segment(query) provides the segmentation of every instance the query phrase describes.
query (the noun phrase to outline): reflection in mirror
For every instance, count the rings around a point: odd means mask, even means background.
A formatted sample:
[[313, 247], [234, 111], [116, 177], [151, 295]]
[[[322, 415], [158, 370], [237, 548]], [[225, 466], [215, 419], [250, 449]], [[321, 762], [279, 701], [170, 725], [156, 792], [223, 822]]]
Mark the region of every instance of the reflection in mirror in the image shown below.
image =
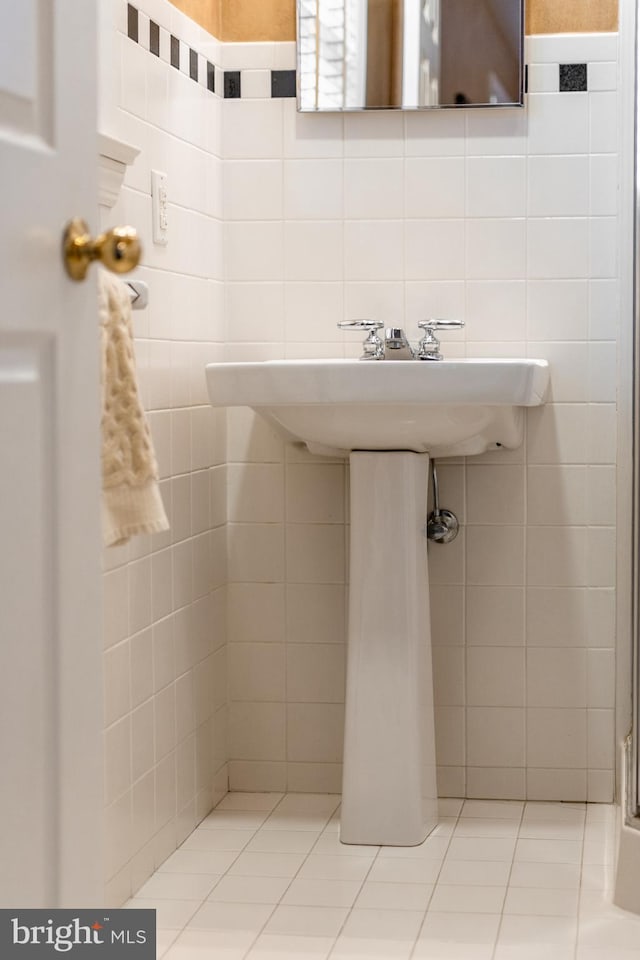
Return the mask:
[[302, 111], [330, 111], [395, 108], [414, 109], [463, 106], [521, 106], [523, 102], [523, 0], [297, 0], [298, 60], [298, 108]]

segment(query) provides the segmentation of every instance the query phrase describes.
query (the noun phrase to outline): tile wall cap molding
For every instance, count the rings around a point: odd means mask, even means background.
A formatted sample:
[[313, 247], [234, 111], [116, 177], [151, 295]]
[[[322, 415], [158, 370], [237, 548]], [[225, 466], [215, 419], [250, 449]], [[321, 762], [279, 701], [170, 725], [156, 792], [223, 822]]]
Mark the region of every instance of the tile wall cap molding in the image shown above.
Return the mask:
[[131, 144], [103, 133], [98, 133], [98, 159], [99, 163], [98, 178], [98, 199], [99, 205], [111, 208], [116, 204], [128, 166], [132, 165], [141, 151]]

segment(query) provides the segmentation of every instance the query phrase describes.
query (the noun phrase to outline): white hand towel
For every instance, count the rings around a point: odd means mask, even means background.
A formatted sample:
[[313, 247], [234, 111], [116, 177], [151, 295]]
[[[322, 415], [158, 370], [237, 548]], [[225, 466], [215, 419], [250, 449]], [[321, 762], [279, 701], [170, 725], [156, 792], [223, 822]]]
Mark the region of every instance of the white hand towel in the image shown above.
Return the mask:
[[169, 526], [158, 486], [158, 470], [147, 420], [139, 397], [133, 339], [130, 298], [125, 284], [112, 274], [100, 269], [98, 286], [102, 355], [102, 477], [103, 483], [102, 516], [103, 536], [106, 547], [125, 544], [131, 536], [165, 531]]

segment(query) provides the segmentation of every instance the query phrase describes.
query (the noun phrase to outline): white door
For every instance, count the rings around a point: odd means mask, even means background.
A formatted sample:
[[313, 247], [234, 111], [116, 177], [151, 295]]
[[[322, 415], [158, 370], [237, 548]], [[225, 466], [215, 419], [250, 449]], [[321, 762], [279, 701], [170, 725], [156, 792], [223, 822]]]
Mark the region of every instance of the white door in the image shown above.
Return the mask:
[[96, 0], [0, 0], [0, 906], [93, 906], [102, 900], [102, 763], [98, 465], [99, 379], [95, 276], [76, 284], [65, 275], [60, 250], [64, 222], [77, 215], [96, 225]]

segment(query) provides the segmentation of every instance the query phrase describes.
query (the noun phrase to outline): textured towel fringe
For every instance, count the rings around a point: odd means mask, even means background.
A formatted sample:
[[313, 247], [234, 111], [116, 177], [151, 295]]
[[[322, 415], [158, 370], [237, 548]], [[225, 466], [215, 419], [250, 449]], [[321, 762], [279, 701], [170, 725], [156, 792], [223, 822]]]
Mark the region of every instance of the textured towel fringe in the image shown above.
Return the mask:
[[123, 545], [131, 536], [166, 531], [169, 526], [158, 486], [158, 469], [147, 419], [139, 397], [136, 368], [130, 298], [126, 287], [118, 278], [100, 270], [98, 287], [102, 350], [102, 423], [103, 535], [105, 546]]

